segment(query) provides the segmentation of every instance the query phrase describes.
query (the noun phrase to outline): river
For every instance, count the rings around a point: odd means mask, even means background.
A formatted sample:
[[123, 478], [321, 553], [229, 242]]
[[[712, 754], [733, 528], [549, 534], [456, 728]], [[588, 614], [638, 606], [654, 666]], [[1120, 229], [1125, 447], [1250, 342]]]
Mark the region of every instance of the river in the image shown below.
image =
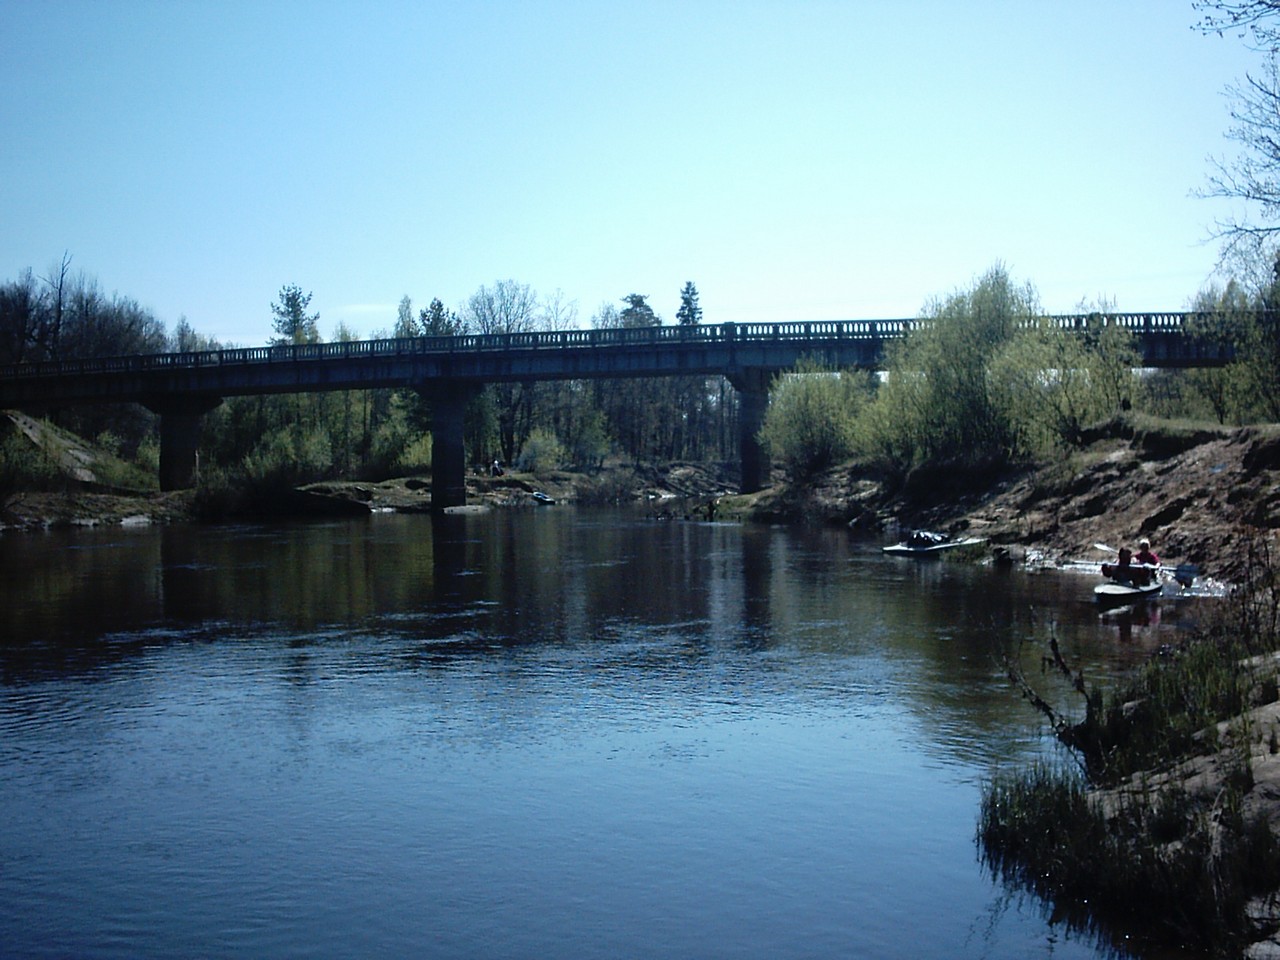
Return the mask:
[[[1094, 958], [1109, 955], [1088, 936], [1052, 923], [1039, 903], [1005, 889], [982, 870], [974, 838], [981, 784], [994, 768], [1053, 751], [1040, 720], [1004, 679], [999, 654], [1023, 641], [1031, 665], [1053, 629], [1069, 655], [1095, 679], [1131, 667], [1176, 633], [1187, 610], [1166, 600], [1151, 623], [1098, 617], [1083, 576], [893, 558], [839, 530], [648, 520], [642, 511], [553, 507], [438, 518], [398, 515], [306, 524], [140, 527], [0, 537], [0, 950], [6, 957], [647, 958]], [[1045, 676], [1046, 690], [1070, 704], [1067, 692]]]

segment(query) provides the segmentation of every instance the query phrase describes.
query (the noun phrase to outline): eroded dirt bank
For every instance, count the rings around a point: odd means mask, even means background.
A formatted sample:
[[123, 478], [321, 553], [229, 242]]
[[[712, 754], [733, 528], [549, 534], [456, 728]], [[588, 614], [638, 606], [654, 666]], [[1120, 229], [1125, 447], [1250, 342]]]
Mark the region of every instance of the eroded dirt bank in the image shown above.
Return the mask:
[[1051, 562], [1107, 559], [1094, 545], [1133, 546], [1144, 536], [1166, 563], [1196, 563], [1207, 577], [1235, 582], [1246, 560], [1249, 544], [1280, 529], [1280, 428], [1143, 430], [1121, 425], [1080, 451], [1052, 464], [1000, 478], [980, 492], [915, 501], [887, 494], [881, 485], [846, 467], [832, 470], [802, 491], [773, 490], [759, 497], [753, 508], [757, 514], [849, 523], [873, 536], [883, 536], [896, 525], [988, 537], [993, 545], [1007, 545], [1017, 554]]

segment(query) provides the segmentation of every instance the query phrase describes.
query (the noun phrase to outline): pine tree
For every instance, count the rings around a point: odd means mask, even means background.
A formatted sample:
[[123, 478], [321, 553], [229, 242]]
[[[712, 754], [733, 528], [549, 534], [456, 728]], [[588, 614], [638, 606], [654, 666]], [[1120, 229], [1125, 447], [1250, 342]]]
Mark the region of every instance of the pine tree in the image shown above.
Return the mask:
[[320, 342], [318, 325], [319, 313], [308, 315], [306, 311], [313, 295], [309, 292], [304, 294], [299, 286], [292, 284], [282, 287], [277, 302], [270, 305], [274, 317], [273, 328], [278, 335], [272, 342], [279, 344], [307, 344]]
[[702, 318], [702, 310], [698, 302], [698, 292], [693, 282], [688, 280], [681, 291], [681, 304], [676, 315], [678, 325], [696, 325], [700, 323]]
[[632, 293], [622, 298], [627, 305], [620, 313], [621, 326], [625, 328], [635, 328], [656, 326], [661, 325], [661, 320], [652, 308], [647, 302], [647, 295]]

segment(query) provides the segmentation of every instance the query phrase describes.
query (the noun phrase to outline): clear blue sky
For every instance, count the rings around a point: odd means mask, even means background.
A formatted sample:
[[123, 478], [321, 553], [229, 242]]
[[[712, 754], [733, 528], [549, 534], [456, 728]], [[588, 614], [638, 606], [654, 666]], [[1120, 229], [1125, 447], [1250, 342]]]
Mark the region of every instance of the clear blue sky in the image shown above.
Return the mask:
[[46, 270], [66, 252], [106, 290], [138, 299], [171, 328], [183, 314], [200, 333], [246, 345], [271, 337], [270, 305], [284, 283], [310, 290], [327, 340], [340, 320], [362, 336], [391, 329], [400, 297], [457, 307], [481, 285], [509, 278], [577, 302], [581, 326], [605, 303], [638, 291], [671, 323], [685, 280], [696, 282], [707, 322], [913, 316], [927, 300], [964, 287], [998, 260], [1039, 291], [1045, 310], [1066, 313], [1084, 299], [1111, 298], [1120, 310], [1181, 309], [1212, 277], [1218, 250], [1207, 234], [1223, 203], [1194, 198], [1214, 157], [1231, 155], [1226, 87], [1260, 62], [1239, 40], [1198, 34], [1190, 0], [1011, 0], [1007, 2], [749, 0], [654, 2], [255, 2], [0, 0], [0, 209], [0, 280]]

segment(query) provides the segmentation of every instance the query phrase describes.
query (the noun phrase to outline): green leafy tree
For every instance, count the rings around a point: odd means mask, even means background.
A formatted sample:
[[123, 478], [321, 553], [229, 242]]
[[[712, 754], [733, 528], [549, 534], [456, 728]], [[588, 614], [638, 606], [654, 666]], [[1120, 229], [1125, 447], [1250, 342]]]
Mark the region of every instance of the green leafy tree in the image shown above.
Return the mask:
[[[652, 384], [642, 380], [613, 379], [596, 381], [594, 385], [597, 404], [605, 417], [610, 435], [616, 439], [620, 451], [638, 463], [651, 457], [657, 414]], [[611, 303], [604, 303], [593, 318], [593, 326], [602, 329], [636, 329], [656, 326], [661, 322], [643, 295], [633, 293], [621, 298], [626, 307], [620, 310]]]
[[197, 352], [218, 350], [223, 347], [218, 341], [197, 332], [184, 315], [180, 318], [168, 340], [166, 347], [170, 352]]
[[[1181, 406], [1168, 411], [1171, 415], [1194, 417], [1206, 412], [1220, 423], [1243, 423], [1250, 415], [1252, 404], [1249, 399], [1247, 385], [1248, 376], [1239, 359], [1221, 367], [1193, 369], [1179, 372], [1176, 377], [1188, 389], [1183, 393]], [[1212, 287], [1199, 293], [1191, 306], [1197, 315], [1188, 323], [1189, 332], [1222, 349], [1236, 350], [1249, 339], [1249, 327], [1258, 303], [1233, 278], [1222, 288]]]
[[302, 429], [297, 424], [272, 431], [259, 439], [240, 464], [240, 474], [251, 490], [264, 494], [327, 478], [332, 474], [332, 460], [331, 441], [323, 429]]
[[415, 461], [421, 459], [419, 452], [424, 433], [412, 424], [412, 399], [396, 392], [390, 398], [386, 415], [378, 424], [373, 433], [369, 458], [365, 468], [367, 475], [381, 480], [421, 466]]
[[1101, 316], [1095, 315], [1089, 318], [1084, 337], [1090, 363], [1091, 385], [1101, 406], [1101, 417], [1133, 407], [1137, 389], [1135, 371], [1141, 364], [1141, 354], [1130, 331], [1122, 326], [1102, 322]]
[[795, 369], [775, 380], [760, 440], [774, 461], [780, 464], [793, 481], [804, 480], [852, 456], [856, 451], [858, 418], [874, 392], [874, 380], [868, 372], [837, 372], [814, 362], [802, 361]]
[[397, 338], [408, 338], [420, 336], [422, 331], [413, 314], [412, 302], [410, 296], [404, 295], [398, 305], [396, 321], [392, 335]]
[[[361, 408], [368, 391], [344, 390], [329, 396], [325, 421], [333, 446], [333, 462], [336, 473], [344, 478], [353, 476], [357, 466], [362, 460], [362, 450], [367, 449], [369, 440], [362, 435], [362, 423]], [[355, 332], [340, 321], [334, 332], [333, 341], [339, 343], [351, 342], [357, 339]]]
[[[716, 380], [703, 377], [680, 377], [670, 379], [667, 386], [671, 399], [672, 410], [667, 418], [667, 430], [663, 432], [668, 439], [667, 447], [670, 459], [703, 459], [710, 448], [713, 425], [713, 399], [717, 394], [718, 385]], [[687, 327], [700, 325], [703, 315], [696, 286], [689, 280], [681, 290], [679, 307], [676, 316], [678, 325]]]
[[1133, 368], [1140, 362], [1130, 334], [1122, 327], [1104, 324], [1100, 313], [1090, 317], [1084, 330], [1063, 328], [1047, 318], [1020, 326], [992, 357], [990, 368], [992, 387], [1008, 417], [1014, 457], [1047, 455], [1053, 450], [1078, 443], [1086, 427], [1130, 405], [1134, 386]]
[[567, 434], [566, 455], [571, 465], [581, 470], [599, 470], [610, 452], [611, 443], [605, 418], [602, 412], [589, 401], [589, 396], [583, 396], [583, 404], [574, 408], [575, 415], [569, 425], [570, 429]]
[[1207, 412], [1222, 423], [1280, 422], [1280, 253], [1269, 254], [1270, 277], [1251, 292], [1247, 286], [1258, 282], [1259, 266], [1245, 257], [1236, 257], [1236, 263], [1250, 280], [1230, 279], [1223, 288], [1211, 287], [1197, 295], [1192, 306], [1198, 315], [1189, 322], [1190, 331], [1210, 344], [1231, 352], [1233, 359], [1222, 367], [1185, 370], [1176, 374], [1182, 390], [1183, 406], [1175, 409], [1176, 415], [1197, 416]]
[[1243, 368], [1246, 390], [1256, 405], [1261, 417], [1271, 422], [1280, 422], [1280, 251], [1272, 255], [1272, 279], [1260, 297], [1259, 310], [1248, 318], [1250, 322], [1244, 324], [1237, 343], [1238, 361]]
[[1015, 285], [1001, 264], [990, 269], [970, 290], [958, 292], [927, 306], [920, 321], [901, 339], [890, 343], [886, 350], [886, 378], [865, 421], [860, 445], [893, 475], [902, 476], [927, 463], [934, 469], [974, 470], [1007, 464], [1018, 455], [1018, 429], [1010, 417], [1008, 393], [998, 388], [990, 376], [991, 363], [1020, 327], [1034, 323], [1039, 314], [1038, 299], [1032, 287]]

